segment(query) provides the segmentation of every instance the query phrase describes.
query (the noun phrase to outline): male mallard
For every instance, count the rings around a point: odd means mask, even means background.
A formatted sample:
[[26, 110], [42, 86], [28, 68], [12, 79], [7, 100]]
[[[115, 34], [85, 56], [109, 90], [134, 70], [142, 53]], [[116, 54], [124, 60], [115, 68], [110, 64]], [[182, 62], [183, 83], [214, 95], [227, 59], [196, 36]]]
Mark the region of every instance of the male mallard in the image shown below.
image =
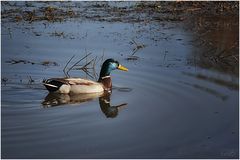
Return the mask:
[[72, 94], [91, 93], [97, 93], [106, 91], [110, 91], [112, 87], [112, 84], [110, 75], [111, 71], [117, 69], [125, 71], [129, 70], [123, 66], [119, 64], [119, 62], [112, 59], [107, 59], [103, 64], [101, 69], [100, 74], [98, 81], [99, 82], [95, 82], [90, 80], [79, 78], [52, 78], [44, 81], [43, 84], [47, 89], [50, 92], [62, 93], [67, 94]]

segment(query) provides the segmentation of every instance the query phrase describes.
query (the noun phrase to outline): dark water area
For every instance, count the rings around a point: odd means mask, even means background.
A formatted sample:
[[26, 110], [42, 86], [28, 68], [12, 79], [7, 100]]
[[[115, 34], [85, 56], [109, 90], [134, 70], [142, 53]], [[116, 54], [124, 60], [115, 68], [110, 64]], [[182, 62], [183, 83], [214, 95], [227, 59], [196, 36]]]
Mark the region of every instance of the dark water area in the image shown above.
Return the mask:
[[[164, 8], [149, 20], [147, 13], [138, 14], [142, 6], [135, 2], [112, 2], [108, 3], [86, 2], [16, 2], [2, 3], [1, 40], [1, 158], [8, 158], [107, 158], [238, 158], [239, 154], [239, 48], [239, 30], [238, 17], [221, 15], [212, 17], [204, 15], [195, 17], [193, 21], [185, 20], [182, 14], [178, 17], [172, 15], [164, 5], [153, 9]], [[92, 53], [87, 60], [97, 57], [96, 74], [100, 72], [101, 64], [104, 59], [113, 58], [128, 68], [128, 72], [112, 71], [113, 90], [111, 95], [101, 96], [97, 94], [87, 95], [77, 95], [49, 94], [42, 84], [43, 79], [65, 76], [63, 69], [71, 57], [75, 55], [71, 65], [88, 53]], [[81, 70], [73, 70], [69, 72], [71, 77], [79, 77], [95, 80]], [[62, 15], [58, 12], [52, 17], [52, 8], [59, 8], [66, 15]], [[165, 19], [155, 18], [164, 13]], [[35, 15], [31, 16], [33, 9]]]

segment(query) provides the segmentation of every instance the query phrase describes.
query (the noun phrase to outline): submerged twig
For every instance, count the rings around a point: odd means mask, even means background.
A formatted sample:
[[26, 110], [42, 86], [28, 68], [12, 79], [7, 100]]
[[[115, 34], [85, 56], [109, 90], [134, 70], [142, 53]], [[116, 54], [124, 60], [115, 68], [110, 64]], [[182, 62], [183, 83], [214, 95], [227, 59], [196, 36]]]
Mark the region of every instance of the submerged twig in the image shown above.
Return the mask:
[[[95, 67], [98, 62], [102, 59], [104, 54], [98, 59], [98, 57], [96, 56], [90, 60], [88, 60], [89, 55], [93, 54], [91, 53], [86, 54], [83, 58], [82, 58], [72, 65], [71, 67], [67, 68], [69, 64], [73, 59], [75, 56], [75, 55], [70, 58], [64, 68], [63, 71], [66, 77], [70, 77], [69, 72], [72, 70], [80, 70], [84, 72], [85, 74], [86, 72], [86, 76], [88, 76], [96, 80], [97, 80], [97, 75]], [[80, 64], [84, 59], [86, 60], [85, 64]]]
[[69, 70], [70, 70], [84, 59], [86, 58], [91, 54], [93, 53], [90, 53], [88, 54], [82, 58], [73, 65], [71, 66]]
[[137, 56], [131, 55], [126, 58], [124, 59], [131, 61], [129, 60], [134, 61], [139, 59], [139, 57]]
[[30, 75], [29, 77], [28, 75], [29, 79], [28, 84], [33, 84], [31, 83], [35, 82]]
[[63, 70], [64, 74], [67, 75], [68, 75], [66, 71], [66, 69], [68, 65], [75, 56], [74, 54], [69, 60], [65, 66]]
[[8, 33], [11, 40], [12, 38], [12, 33], [10, 28], [8, 28]]
[[133, 50], [132, 56], [133, 55], [140, 49], [144, 48], [146, 46], [144, 44], [140, 44], [138, 43], [133, 39], [132, 39], [131, 43], [135, 45], [135, 48]]
[[93, 74], [96, 81], [97, 79], [97, 74], [95, 68], [96, 64], [97, 56], [96, 56], [93, 62]]

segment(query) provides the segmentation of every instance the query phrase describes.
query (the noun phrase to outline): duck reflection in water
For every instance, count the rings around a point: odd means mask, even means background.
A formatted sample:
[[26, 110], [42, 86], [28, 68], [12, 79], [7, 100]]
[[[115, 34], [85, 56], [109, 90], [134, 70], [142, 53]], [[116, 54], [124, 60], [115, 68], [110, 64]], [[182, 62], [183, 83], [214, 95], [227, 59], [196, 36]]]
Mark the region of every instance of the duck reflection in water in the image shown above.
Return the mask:
[[127, 104], [128, 103], [123, 103], [119, 105], [113, 106], [111, 106], [110, 101], [110, 95], [112, 95], [108, 93], [106, 94], [101, 97], [99, 97], [99, 104], [102, 111], [106, 116], [108, 118], [115, 118], [118, 114], [118, 112], [124, 108]]
[[66, 104], [78, 104], [96, 99], [97, 98], [99, 98], [99, 103], [101, 110], [106, 116], [108, 118], [115, 118], [118, 114], [118, 112], [128, 105], [126, 104], [128, 103], [123, 103], [119, 105], [113, 106], [111, 106], [110, 101], [111, 93], [106, 93], [102, 94], [98, 93], [84, 94], [72, 94], [74, 95], [69, 94], [51, 93], [49, 93], [45, 98], [43, 102], [42, 103], [43, 107], [46, 108], [58, 106]]

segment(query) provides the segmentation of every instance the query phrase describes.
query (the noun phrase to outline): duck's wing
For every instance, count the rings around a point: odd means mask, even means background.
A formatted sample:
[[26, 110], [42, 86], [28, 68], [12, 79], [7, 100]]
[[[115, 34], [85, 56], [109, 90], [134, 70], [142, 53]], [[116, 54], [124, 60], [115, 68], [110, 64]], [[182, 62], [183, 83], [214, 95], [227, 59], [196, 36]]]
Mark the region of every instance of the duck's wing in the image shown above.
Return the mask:
[[90, 85], [98, 83], [90, 80], [79, 78], [52, 78], [50, 79], [44, 80], [43, 83], [46, 84], [51, 84], [56, 86], [56, 87], [60, 85], [60, 84], [73, 85]]
[[68, 78], [65, 80], [69, 82], [67, 83], [71, 85], [71, 89], [70, 93], [78, 94], [83, 93], [95, 93], [102, 92], [104, 91], [103, 86], [103, 85], [97, 82], [92, 81], [90, 80], [79, 78]]
[[63, 80], [65, 83], [72, 85], [92, 85], [97, 84], [99, 83], [90, 80], [79, 78], [67, 78]]

